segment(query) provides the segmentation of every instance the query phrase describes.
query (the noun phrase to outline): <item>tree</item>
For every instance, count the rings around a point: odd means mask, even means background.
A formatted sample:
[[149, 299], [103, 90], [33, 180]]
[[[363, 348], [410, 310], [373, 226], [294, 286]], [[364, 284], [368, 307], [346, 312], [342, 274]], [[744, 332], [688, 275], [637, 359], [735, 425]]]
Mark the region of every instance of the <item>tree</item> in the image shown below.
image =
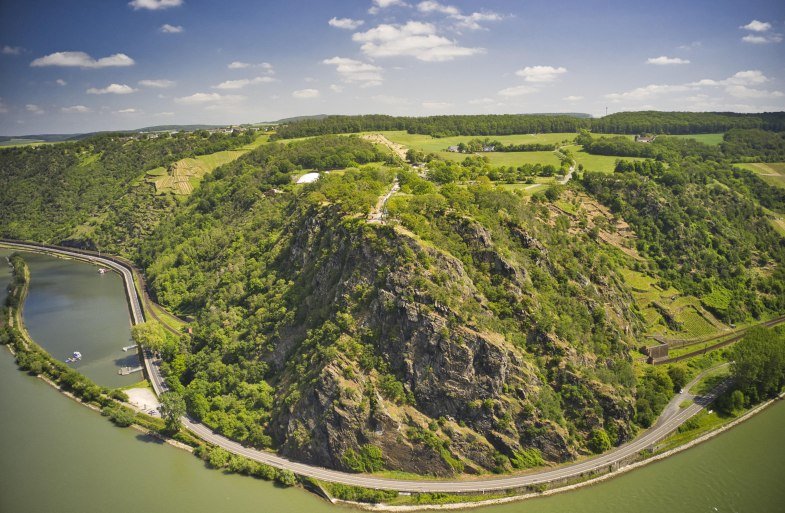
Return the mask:
[[180, 427], [180, 418], [185, 414], [186, 410], [185, 402], [180, 394], [173, 392], [164, 392], [160, 397], [161, 404], [159, 409], [166, 424], [167, 431], [172, 432], [178, 431]]
[[289, 487], [294, 486], [297, 482], [296, 476], [292, 471], [285, 469], [279, 469], [276, 474], [275, 481], [280, 485]]
[[131, 332], [133, 341], [144, 348], [152, 351], [159, 352], [168, 346], [168, 341], [165, 330], [159, 323], [152, 321], [147, 321], [133, 326]]
[[599, 428], [593, 431], [587, 445], [595, 454], [600, 454], [610, 449], [612, 445], [609, 437], [606, 431], [603, 428]]
[[682, 389], [687, 382], [688, 374], [686, 368], [682, 365], [671, 365], [668, 370], [668, 374], [671, 379], [673, 383], [674, 391], [678, 392], [681, 388]]
[[733, 349], [733, 362], [730, 369], [738, 387], [753, 403], [763, 398], [773, 396], [780, 392], [785, 384], [785, 333], [780, 329], [775, 330], [761, 327], [756, 327], [749, 330], [745, 336]]

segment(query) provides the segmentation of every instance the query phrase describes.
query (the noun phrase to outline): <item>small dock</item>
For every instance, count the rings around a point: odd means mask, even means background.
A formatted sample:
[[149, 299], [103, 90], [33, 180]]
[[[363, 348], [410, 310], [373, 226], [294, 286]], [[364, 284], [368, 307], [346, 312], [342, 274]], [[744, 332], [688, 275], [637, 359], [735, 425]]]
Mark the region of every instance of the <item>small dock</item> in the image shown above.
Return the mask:
[[123, 367], [117, 372], [121, 375], [128, 375], [136, 372], [140, 372], [143, 370], [143, 366], [138, 366], [136, 367]]
[[125, 352], [126, 352], [132, 349], [136, 349], [138, 346], [139, 345], [136, 344], [132, 345], [126, 346], [121, 349]]

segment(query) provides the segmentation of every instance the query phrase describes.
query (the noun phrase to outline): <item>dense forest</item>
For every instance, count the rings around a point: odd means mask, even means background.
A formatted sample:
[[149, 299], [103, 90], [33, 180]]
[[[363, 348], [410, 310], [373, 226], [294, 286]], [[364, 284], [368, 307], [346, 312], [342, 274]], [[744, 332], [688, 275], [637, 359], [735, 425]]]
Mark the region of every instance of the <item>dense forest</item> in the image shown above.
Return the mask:
[[34, 146], [0, 149], [0, 174], [3, 178], [3, 185], [0, 189], [0, 230], [5, 237], [48, 242], [60, 242], [68, 238], [78, 226], [90, 217], [111, 211], [110, 207], [133, 189], [134, 181], [140, 178], [146, 170], [169, 164], [183, 158], [234, 148], [250, 142], [252, 135], [230, 135], [196, 132], [170, 135], [165, 133], [155, 138], [117, 134], [100, 135], [83, 141]]
[[735, 128], [785, 131], [785, 112], [755, 114], [664, 112], [645, 111], [641, 112], [623, 112], [599, 118], [576, 117], [568, 115], [547, 115], [531, 114], [509, 115], [463, 115], [412, 117], [397, 117], [381, 115], [341, 116], [328, 116], [316, 119], [305, 119], [283, 125], [278, 128], [277, 136], [284, 139], [329, 134], [392, 130], [404, 130], [414, 134], [424, 134], [436, 137], [459, 136], [480, 136], [543, 133], [576, 132], [581, 129], [587, 129], [597, 133], [613, 133], [628, 134], [643, 133], [666, 134], [688, 134], [722, 132]]

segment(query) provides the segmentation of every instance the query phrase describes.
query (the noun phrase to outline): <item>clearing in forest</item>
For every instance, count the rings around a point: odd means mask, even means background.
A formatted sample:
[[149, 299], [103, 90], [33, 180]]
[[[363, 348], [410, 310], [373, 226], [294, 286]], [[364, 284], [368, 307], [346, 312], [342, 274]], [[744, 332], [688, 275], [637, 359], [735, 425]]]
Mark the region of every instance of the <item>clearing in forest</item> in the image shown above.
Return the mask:
[[186, 158], [173, 163], [167, 168], [159, 167], [146, 172], [146, 181], [153, 184], [156, 189], [156, 194], [162, 194], [171, 193], [177, 195], [190, 195], [201, 181], [204, 176], [220, 166], [235, 160], [249, 151], [258, 147], [268, 140], [267, 136], [260, 136], [253, 142], [237, 149], [222, 151], [193, 158]]

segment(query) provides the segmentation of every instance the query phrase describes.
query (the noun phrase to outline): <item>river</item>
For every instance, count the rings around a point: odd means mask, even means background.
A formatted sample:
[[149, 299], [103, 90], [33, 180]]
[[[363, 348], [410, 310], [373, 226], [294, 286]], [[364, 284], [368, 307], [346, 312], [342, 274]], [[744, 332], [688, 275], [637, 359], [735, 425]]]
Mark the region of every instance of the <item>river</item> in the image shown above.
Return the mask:
[[[0, 485], [0, 512], [122, 513], [144, 511], [266, 513], [293, 512], [323, 513], [344, 511], [300, 489], [282, 489], [264, 481], [212, 471], [188, 453], [146, 438], [134, 430], [117, 428], [99, 415], [67, 399], [41, 381], [16, 370], [11, 354], [0, 348]], [[781, 486], [785, 470], [785, 402], [780, 402], [752, 419], [706, 443], [672, 457], [593, 486], [558, 495], [476, 510], [491, 513], [631, 512], [772, 512], [785, 510], [785, 487]], [[66, 339], [66, 324], [80, 324], [80, 330], [102, 329], [110, 347], [106, 353], [116, 354], [128, 330], [128, 312], [116, 319], [117, 340], [100, 318], [87, 316], [70, 321], [65, 312], [58, 310], [83, 300], [75, 294], [67, 301], [60, 298], [48, 304], [49, 315], [24, 313], [30, 332], [44, 333], [57, 330], [63, 334], [62, 347], [72, 347], [76, 341]], [[95, 287], [95, 274], [72, 271], [72, 267], [86, 265], [38, 255], [26, 255], [36, 284], [36, 269], [45, 271], [51, 290], [62, 290], [63, 283], [81, 282], [80, 290], [90, 292], [96, 305], [109, 304], [111, 298], [102, 296], [104, 287]], [[107, 289], [110, 296], [124, 298], [120, 279]], [[9, 277], [5, 264], [0, 272], [3, 291]], [[105, 362], [110, 369], [114, 365], [111, 358]], [[47, 325], [56, 318], [57, 327]]]

